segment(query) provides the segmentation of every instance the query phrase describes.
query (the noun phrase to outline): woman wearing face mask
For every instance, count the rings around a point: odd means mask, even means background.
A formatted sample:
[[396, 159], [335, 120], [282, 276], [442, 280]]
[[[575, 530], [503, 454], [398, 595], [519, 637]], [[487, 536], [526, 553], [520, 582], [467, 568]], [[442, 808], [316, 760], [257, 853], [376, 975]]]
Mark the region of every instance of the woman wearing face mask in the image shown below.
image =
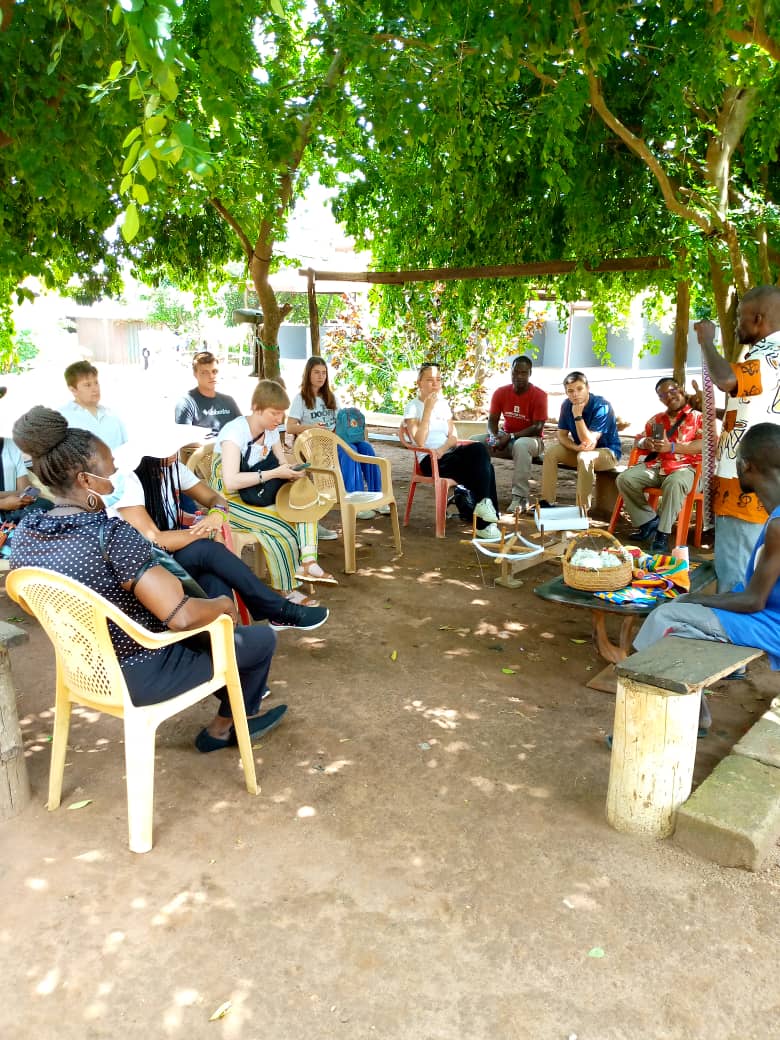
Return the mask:
[[[223, 545], [221, 530], [227, 518], [227, 504], [222, 496], [209, 487], [178, 460], [178, 448], [192, 441], [192, 427], [176, 426], [166, 430], [157, 430], [145, 441], [130, 441], [115, 452], [125, 466], [134, 468], [124, 476], [122, 495], [109, 510], [128, 522], [147, 539], [167, 550], [210, 596], [231, 595], [238, 591], [254, 621], [269, 619], [273, 628], [315, 629], [327, 620], [328, 611], [316, 605], [305, 606], [289, 601], [263, 584], [241, 560]], [[193, 517], [180, 509], [181, 492], [186, 492], [203, 510], [202, 517]]]
[[[11, 559], [12, 568], [28, 566], [48, 568], [84, 584], [110, 601], [133, 620], [153, 632], [195, 630], [225, 613], [236, 622], [236, 607], [231, 597], [204, 599], [185, 596], [180, 581], [163, 567], [150, 562], [150, 543], [124, 520], [107, 516], [101, 497], [112, 492], [110, 476], [115, 468], [109, 447], [91, 433], [67, 426], [67, 421], [55, 411], [37, 405], [14, 423], [14, 439], [19, 448], [31, 456], [35, 475], [56, 495], [53, 510], [26, 515], [16, 530]], [[146, 649], [110, 625], [112, 641], [133, 703], [140, 705], [165, 701], [202, 682], [214, 674], [210, 651], [188, 641], [154, 650]], [[281, 721], [287, 705], [279, 705], [262, 715], [257, 714], [266, 686], [276, 640], [275, 632], [267, 626], [240, 626], [234, 634], [237, 663], [251, 735], [266, 733]], [[216, 693], [221, 705], [212, 721], [198, 735], [194, 744], [202, 752], [212, 752], [236, 744], [227, 691]]]

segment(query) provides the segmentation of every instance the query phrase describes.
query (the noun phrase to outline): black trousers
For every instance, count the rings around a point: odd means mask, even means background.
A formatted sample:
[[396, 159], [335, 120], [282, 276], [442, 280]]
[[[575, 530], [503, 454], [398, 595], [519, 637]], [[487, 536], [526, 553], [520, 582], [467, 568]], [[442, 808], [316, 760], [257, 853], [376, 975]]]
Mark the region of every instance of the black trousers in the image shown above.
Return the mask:
[[[494, 468], [488, 450], [484, 444], [476, 442], [458, 445], [446, 452], [437, 462], [440, 475], [454, 480], [471, 491], [477, 503], [486, 498], [490, 499], [498, 513], [498, 501]], [[424, 474], [429, 476], [431, 472], [430, 456], [425, 456], [421, 462], [420, 467]], [[478, 520], [478, 527], [487, 526], [483, 521]]]
[[290, 605], [284, 598], [264, 584], [243, 561], [220, 542], [204, 539], [199, 539], [171, 554], [212, 599], [223, 594], [232, 598], [233, 590], [237, 591], [254, 620], [286, 620]]

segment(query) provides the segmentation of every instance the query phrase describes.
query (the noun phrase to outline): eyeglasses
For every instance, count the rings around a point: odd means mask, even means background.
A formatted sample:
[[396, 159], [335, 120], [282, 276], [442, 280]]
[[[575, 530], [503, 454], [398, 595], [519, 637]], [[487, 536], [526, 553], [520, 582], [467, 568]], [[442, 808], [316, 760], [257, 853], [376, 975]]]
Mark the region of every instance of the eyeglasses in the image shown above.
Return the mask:
[[662, 399], [663, 399], [673, 394], [682, 392], [681, 388], [676, 385], [670, 385], [663, 389], [659, 389], [657, 392], [657, 396]]

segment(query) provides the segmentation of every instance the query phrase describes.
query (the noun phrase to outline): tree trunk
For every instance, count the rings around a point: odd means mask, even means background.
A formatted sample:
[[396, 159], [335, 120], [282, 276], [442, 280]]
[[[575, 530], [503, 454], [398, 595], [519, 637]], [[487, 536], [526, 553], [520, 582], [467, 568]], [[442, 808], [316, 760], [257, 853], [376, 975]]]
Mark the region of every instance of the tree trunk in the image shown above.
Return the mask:
[[21, 731], [18, 719], [17, 704], [8, 651], [5, 646], [0, 646], [0, 820], [8, 819], [23, 811], [30, 799], [30, 789]]
[[674, 345], [674, 378], [679, 386], [685, 386], [685, 368], [687, 357], [688, 339], [690, 315], [690, 287], [688, 281], [682, 280], [677, 283], [675, 328]]
[[740, 345], [736, 340], [736, 315], [737, 299], [735, 287], [730, 280], [726, 278], [723, 268], [715, 250], [711, 248], [708, 253], [708, 260], [712, 279], [713, 293], [717, 311], [718, 322], [720, 326], [724, 356], [730, 361], [736, 361], [741, 349]]

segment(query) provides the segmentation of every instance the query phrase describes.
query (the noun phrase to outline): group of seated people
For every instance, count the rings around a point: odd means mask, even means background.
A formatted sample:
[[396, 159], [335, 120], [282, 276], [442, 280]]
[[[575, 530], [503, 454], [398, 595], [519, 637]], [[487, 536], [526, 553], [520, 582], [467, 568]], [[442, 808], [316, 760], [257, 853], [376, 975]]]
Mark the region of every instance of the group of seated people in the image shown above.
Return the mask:
[[[313, 426], [333, 429], [338, 404], [329, 385], [326, 362], [312, 357], [305, 367], [301, 389], [292, 404], [280, 382], [259, 380], [246, 416], [231, 398], [216, 392], [216, 359], [205, 352], [195, 358], [196, 387], [177, 405], [178, 435], [158, 430], [146, 441], [129, 444], [121, 421], [101, 405], [97, 372], [85, 361], [69, 367], [65, 375], [75, 400], [59, 412], [39, 406], [20, 417], [2, 447], [4, 490], [0, 494], [0, 509], [23, 519], [13, 539], [11, 566], [45, 566], [87, 584], [151, 631], [188, 631], [226, 612], [236, 621], [235, 591], [255, 621], [268, 620], [270, 625], [235, 627], [235, 646], [251, 734], [256, 737], [280, 723], [287, 706], [260, 713], [277, 632], [289, 628], [312, 630], [325, 623], [329, 612], [299, 592], [301, 582], [336, 583], [317, 561], [318, 523], [289, 523], [270, 505], [249, 505], [238, 495], [242, 489], [301, 480], [305, 475], [286, 461], [280, 430], [296, 435]], [[417, 375], [417, 394], [404, 409], [404, 422], [413, 442], [437, 455], [439, 472], [472, 491], [478, 538], [496, 538], [499, 507], [492, 456], [513, 459], [512, 508], [521, 511], [529, 506], [528, 477], [532, 460], [543, 453], [542, 506], [555, 501], [558, 465], [576, 465], [578, 496], [588, 504], [595, 472], [619, 461], [620, 444], [614, 412], [608, 402], [591, 392], [581, 372], [567, 374], [556, 442], [545, 449], [541, 438], [547, 410], [546, 394], [531, 384], [532, 361], [522, 356], [512, 363], [512, 383], [493, 394], [486, 437], [459, 443], [438, 366], [425, 363]], [[620, 475], [618, 485], [640, 536], [664, 550], [679, 506], [693, 484], [693, 466], [701, 452], [701, 417], [671, 377], [655, 385], [664, 410], [654, 415], [636, 444], [646, 457]], [[209, 653], [195, 641], [149, 652], [116, 630], [112, 635], [132, 699], [139, 704], [171, 698], [194, 684], [210, 667]], [[205, 483], [179, 461], [182, 425], [202, 426], [215, 434], [211, 483]], [[258, 537], [268, 564], [270, 589], [222, 543], [225, 524]], [[775, 480], [762, 476], [767, 458], [780, 465], [780, 448], [769, 433], [756, 443], [746, 440], [745, 477], [774, 495]], [[227, 696], [222, 694], [216, 717], [195, 738], [199, 751], [209, 752], [235, 744]], [[372, 489], [373, 467], [359, 464], [342, 451], [339, 458], [347, 490]], [[154, 558], [153, 546], [167, 550], [201, 588], [203, 595], [184, 595], [181, 582]], [[24, 494], [30, 484], [21, 451], [31, 457], [34, 474], [54, 495], [46, 510]], [[653, 486], [665, 490], [658, 516], [647, 505], [641, 490]], [[699, 599], [700, 608], [722, 608], [721, 598]], [[201, 513], [194, 516], [181, 506], [189, 495]], [[736, 610], [758, 601], [744, 594]], [[766, 549], [773, 549], [774, 511]], [[359, 454], [374, 455], [369, 444], [360, 443]], [[430, 455], [420, 463], [430, 473]], [[121, 476], [114, 455], [123, 459]]]

